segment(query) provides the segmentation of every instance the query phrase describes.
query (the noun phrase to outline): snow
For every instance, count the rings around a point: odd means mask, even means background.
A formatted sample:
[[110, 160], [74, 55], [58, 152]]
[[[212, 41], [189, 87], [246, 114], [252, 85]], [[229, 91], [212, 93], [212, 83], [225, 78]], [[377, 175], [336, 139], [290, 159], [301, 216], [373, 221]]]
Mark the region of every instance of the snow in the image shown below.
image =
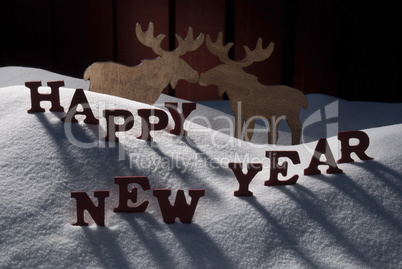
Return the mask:
[[[400, 152], [402, 145], [402, 104], [351, 102], [323, 95], [308, 95], [309, 107], [301, 112], [300, 118], [304, 124], [304, 144], [291, 146], [289, 129], [281, 123], [279, 145], [266, 145], [266, 132], [258, 132], [251, 143], [234, 139], [229, 130], [233, 120], [228, 101], [200, 102], [184, 125], [190, 136], [181, 138], [164, 131], [153, 132], [154, 144], [134, 138], [140, 134], [141, 122], [135, 111], [151, 106], [120, 98], [85, 91], [94, 114], [101, 122], [100, 126], [64, 123], [60, 119], [65, 114], [51, 112], [27, 114], [30, 104], [30, 90], [23, 86], [25, 81], [41, 80], [44, 86], [47, 81], [65, 79], [65, 88], [60, 89], [61, 103], [67, 111], [75, 88], [89, 89], [87, 82], [38, 69], [15, 67], [1, 67], [0, 72], [0, 179], [0, 254], [0, 268], [402, 268], [402, 158]], [[338, 165], [344, 172], [340, 174], [326, 174], [324, 165], [320, 176], [304, 176], [303, 171], [308, 166], [318, 138], [326, 137], [336, 160], [339, 158], [337, 131], [362, 130], [370, 137], [370, 145], [366, 153], [375, 160], [363, 161], [352, 156], [357, 161]], [[191, 224], [183, 224], [177, 218], [175, 224], [164, 224], [156, 198], [151, 191], [159, 188], [172, 190], [172, 201], [178, 189], [183, 189], [188, 199], [188, 189], [205, 189], [205, 196], [200, 198]], [[147, 176], [152, 189], [147, 191], [139, 190], [139, 201], [149, 200], [149, 206], [144, 213], [118, 213], [112, 211], [118, 204], [118, 187], [113, 180], [115, 176]], [[110, 190], [105, 207], [105, 227], [97, 226], [88, 214], [84, 218], [91, 225], [84, 227], [71, 225], [76, 221], [76, 201], [70, 197], [71, 192], [84, 191], [92, 198], [95, 190]], [[297, 173], [300, 177], [295, 185], [267, 187], [264, 183], [269, 177], [269, 163], [265, 155], [266, 150], [297, 150], [301, 164], [289, 164], [288, 177]], [[101, 116], [102, 110], [111, 108], [128, 109], [136, 116], [133, 130], [119, 134], [120, 144], [104, 143], [99, 139], [105, 135], [105, 120]], [[249, 188], [255, 195], [251, 197], [237, 197], [232, 194], [239, 187], [233, 172], [227, 166], [228, 162], [244, 162], [262, 162], [264, 167], [251, 182]], [[155, 105], [161, 109], [165, 101], [187, 102], [163, 94]], [[262, 121], [258, 127], [263, 131], [266, 125]], [[174, 126], [171, 118], [168, 126]]]

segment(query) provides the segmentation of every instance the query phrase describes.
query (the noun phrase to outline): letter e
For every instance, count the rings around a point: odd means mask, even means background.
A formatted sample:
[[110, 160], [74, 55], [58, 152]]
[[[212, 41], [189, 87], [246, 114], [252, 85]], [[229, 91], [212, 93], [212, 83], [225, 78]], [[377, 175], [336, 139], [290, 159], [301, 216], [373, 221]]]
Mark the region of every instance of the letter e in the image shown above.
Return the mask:
[[147, 200], [138, 205], [139, 206], [130, 207], [127, 205], [128, 199], [135, 203], [137, 202], [137, 198], [138, 188], [134, 187], [128, 192], [128, 185], [136, 183], [141, 186], [143, 190], [150, 190], [150, 185], [147, 177], [133, 176], [122, 176], [120, 177], [114, 177], [115, 184], [119, 185], [119, 203], [118, 207], [114, 208], [114, 212], [144, 212], [146, 209], [149, 203]]
[[286, 180], [278, 180], [278, 174], [282, 174], [283, 176], [287, 176], [288, 162], [284, 161], [282, 165], [278, 164], [279, 158], [284, 158], [284, 157], [288, 158], [295, 164], [300, 164], [300, 159], [297, 151], [266, 151], [266, 155], [270, 160], [270, 176], [269, 180], [265, 181], [264, 186], [284, 185], [288, 185], [295, 184], [297, 181], [299, 176], [295, 175]]

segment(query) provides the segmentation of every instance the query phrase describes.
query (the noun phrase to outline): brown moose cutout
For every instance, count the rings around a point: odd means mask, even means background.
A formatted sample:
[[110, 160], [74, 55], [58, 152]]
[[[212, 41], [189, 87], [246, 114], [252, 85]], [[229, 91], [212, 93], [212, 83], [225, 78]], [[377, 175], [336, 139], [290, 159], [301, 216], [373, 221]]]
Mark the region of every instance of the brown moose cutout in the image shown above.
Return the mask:
[[139, 41], [144, 45], [151, 48], [160, 57], [150, 60], [143, 60], [139, 65], [131, 67], [112, 62], [101, 62], [95, 63], [88, 67], [84, 73], [84, 80], [90, 80], [90, 91], [113, 95], [134, 100], [140, 102], [148, 104], [154, 104], [157, 100], [165, 87], [170, 85], [175, 88], [179, 79], [183, 79], [192, 83], [196, 83], [199, 78], [198, 72], [179, 57], [186, 53], [198, 49], [204, 41], [204, 35], [200, 34], [195, 40], [193, 37], [193, 31], [191, 27], [188, 30], [187, 37], [183, 40], [180, 36], [176, 35], [178, 46], [176, 50], [172, 51], [168, 51], [162, 50], [160, 45], [165, 36], [163, 33], [154, 38], [154, 25], [150, 22], [147, 31], [143, 32], [141, 27], [137, 22], [136, 27], [136, 35]]
[[302, 125], [299, 119], [299, 112], [302, 106], [306, 110], [308, 103], [307, 99], [301, 91], [284, 85], [268, 86], [261, 84], [256, 76], [245, 72], [243, 69], [255, 62], [267, 59], [272, 53], [275, 45], [271, 42], [267, 48], [263, 49], [261, 37], [257, 40], [256, 48], [252, 51], [245, 45], [246, 57], [240, 61], [234, 61], [229, 58], [228, 53], [233, 44], [233, 42], [223, 46], [222, 33], [220, 32], [215, 43], [212, 42], [208, 34], [206, 38], [206, 44], [208, 49], [213, 55], [217, 56], [224, 63], [200, 75], [199, 84], [203, 86], [214, 85], [218, 86], [219, 95], [226, 93], [230, 100], [231, 107], [235, 118], [235, 137], [243, 140], [242, 131], [245, 127], [244, 139], [249, 142], [253, 136], [255, 119], [264, 118], [269, 121], [268, 143], [272, 144], [276, 144], [278, 139], [278, 126], [281, 120], [285, 119], [291, 130], [292, 134], [292, 145], [299, 144], [301, 135]]

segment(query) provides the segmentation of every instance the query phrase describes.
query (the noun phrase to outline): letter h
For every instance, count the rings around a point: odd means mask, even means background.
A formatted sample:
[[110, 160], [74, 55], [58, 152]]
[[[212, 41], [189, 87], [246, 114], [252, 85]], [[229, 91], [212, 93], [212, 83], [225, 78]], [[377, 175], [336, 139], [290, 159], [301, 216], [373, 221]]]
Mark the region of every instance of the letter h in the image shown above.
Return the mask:
[[39, 93], [38, 89], [42, 85], [41, 81], [33, 81], [27, 82], [24, 85], [30, 89], [31, 97], [31, 109], [27, 111], [30, 113], [45, 112], [45, 109], [40, 106], [40, 101], [50, 101], [52, 105], [50, 109], [51, 112], [64, 112], [64, 108], [60, 104], [59, 88], [64, 86], [64, 81], [53, 81], [46, 83], [51, 89], [50, 94], [43, 94]]

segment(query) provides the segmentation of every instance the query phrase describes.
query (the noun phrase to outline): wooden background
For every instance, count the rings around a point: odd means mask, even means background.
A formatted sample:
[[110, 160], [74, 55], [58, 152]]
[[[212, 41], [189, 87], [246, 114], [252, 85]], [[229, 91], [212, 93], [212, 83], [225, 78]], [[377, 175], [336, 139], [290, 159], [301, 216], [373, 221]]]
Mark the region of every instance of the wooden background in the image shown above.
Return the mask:
[[[138, 21], [144, 29], [151, 20], [155, 26], [155, 34], [163, 33], [167, 35], [162, 44], [163, 49], [175, 49], [175, 34], [185, 37], [189, 25], [193, 28], [195, 36], [201, 33], [208, 34], [215, 40], [219, 31], [223, 31], [226, 42], [235, 41], [235, 46], [230, 53], [235, 60], [244, 58], [243, 44], [254, 48], [257, 38], [262, 36], [264, 47], [272, 41], [276, 44], [274, 53], [268, 60], [250, 65], [248, 72], [256, 74], [264, 84], [284, 84], [295, 87], [306, 93], [322, 93], [350, 100], [361, 100], [395, 102], [402, 102], [402, 85], [400, 77], [402, 58], [402, 0], [369, 0], [153, 0], [1, 0], [0, 5], [0, 31], [1, 35], [0, 66], [14, 65], [36, 67], [80, 78], [87, 66], [96, 61], [114, 61], [128, 65], [138, 65], [142, 59], [157, 57], [152, 50], [140, 44], [135, 37], [135, 25]], [[189, 100], [210, 100], [219, 99], [215, 87], [205, 87], [181, 81], [174, 91], [166, 89], [167, 93]], [[219, 64], [219, 60], [208, 52], [204, 44], [199, 50], [186, 54], [183, 58], [195, 69], [201, 73]]]

